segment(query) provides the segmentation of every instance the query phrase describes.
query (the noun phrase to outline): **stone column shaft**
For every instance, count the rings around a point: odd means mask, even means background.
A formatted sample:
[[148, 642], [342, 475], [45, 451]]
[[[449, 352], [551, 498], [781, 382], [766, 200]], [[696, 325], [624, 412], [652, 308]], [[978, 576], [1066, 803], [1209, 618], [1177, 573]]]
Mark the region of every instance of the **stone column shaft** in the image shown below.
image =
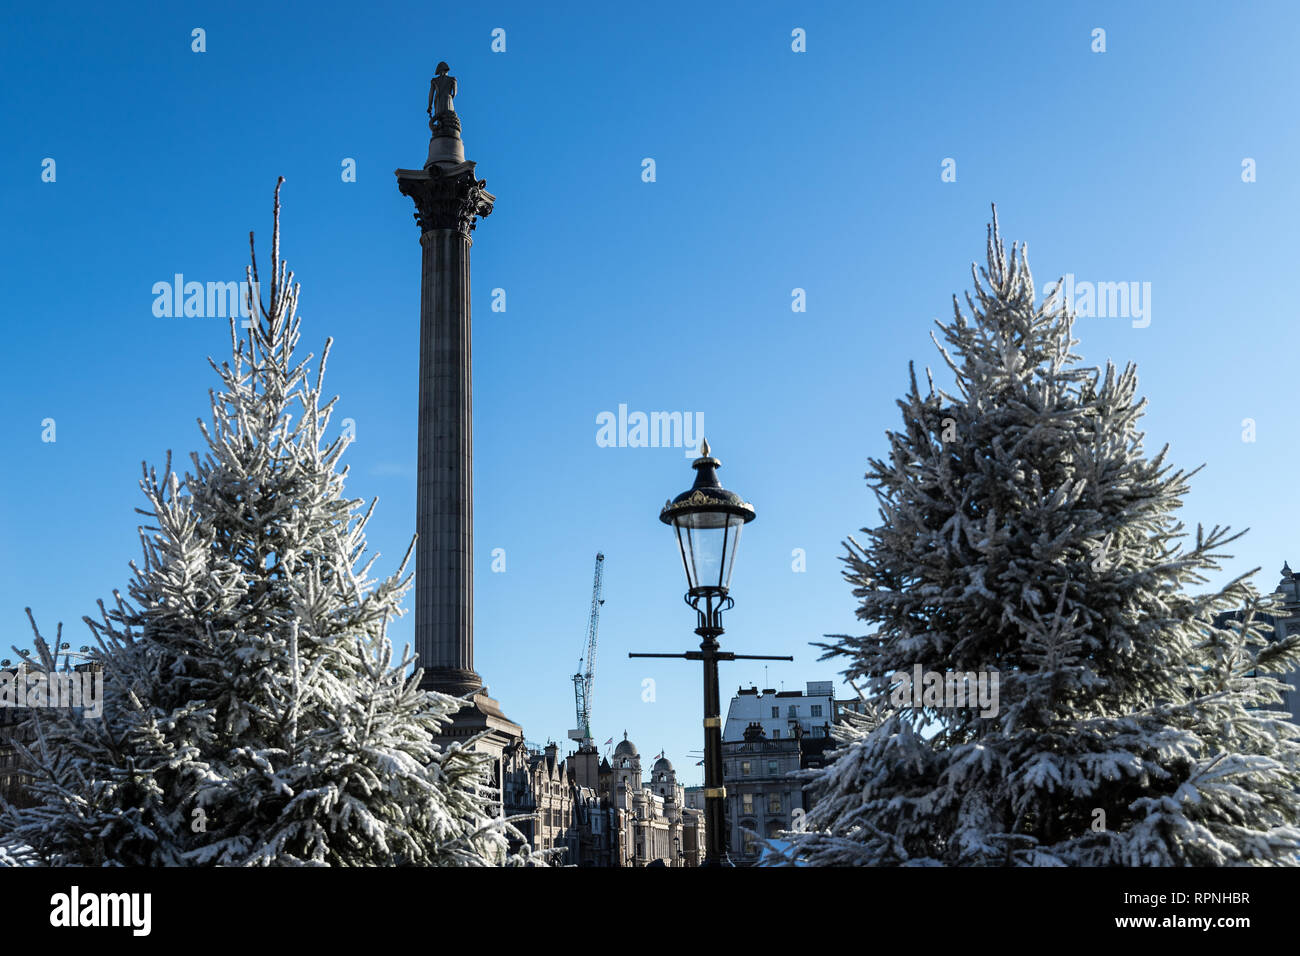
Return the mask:
[[473, 175], [474, 163], [432, 164], [422, 171], [397, 170], [399, 189], [415, 201], [422, 249], [418, 442], [415, 646], [426, 687], [460, 697], [483, 686], [473, 662], [473, 477], [470, 264], [471, 233], [478, 217], [490, 214], [495, 199]]
[[470, 238], [456, 229], [438, 228], [421, 234], [422, 258], [419, 421], [417, 502], [416, 605], [416, 648], [431, 681], [439, 685], [466, 684], [465, 691], [481, 685], [473, 660], [473, 455], [470, 281]]

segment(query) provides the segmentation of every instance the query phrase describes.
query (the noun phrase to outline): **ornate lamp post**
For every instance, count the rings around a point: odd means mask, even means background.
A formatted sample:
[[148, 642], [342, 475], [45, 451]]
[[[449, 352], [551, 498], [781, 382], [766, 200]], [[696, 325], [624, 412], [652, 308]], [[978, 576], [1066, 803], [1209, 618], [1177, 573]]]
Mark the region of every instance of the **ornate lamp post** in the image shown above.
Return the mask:
[[728, 591], [742, 526], [756, 518], [753, 506], [721, 486], [716, 473], [722, 462], [711, 456], [708, 441], [701, 441], [701, 456], [692, 463], [697, 475], [692, 487], [664, 505], [659, 519], [674, 528], [689, 587], [683, 600], [697, 612], [696, 634], [701, 637], [700, 650], [681, 654], [633, 653], [629, 657], [673, 657], [704, 662], [705, 795], [707, 852], [704, 866], [731, 865], [726, 855], [727, 835], [725, 791], [723, 775], [718, 661], [742, 659], [793, 660], [792, 656], [747, 655], [721, 651], [717, 639], [722, 634], [721, 613], [735, 604]]

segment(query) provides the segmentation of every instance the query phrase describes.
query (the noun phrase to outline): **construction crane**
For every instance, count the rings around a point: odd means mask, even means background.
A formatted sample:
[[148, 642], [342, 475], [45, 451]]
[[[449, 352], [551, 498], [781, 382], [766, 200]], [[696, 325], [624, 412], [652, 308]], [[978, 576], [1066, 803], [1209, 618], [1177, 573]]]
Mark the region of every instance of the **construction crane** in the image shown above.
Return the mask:
[[594, 683], [594, 675], [600, 607], [604, 602], [602, 597], [604, 554], [598, 552], [595, 559], [591, 605], [584, 654], [579, 663], [579, 671], [574, 677], [577, 727], [569, 732], [568, 737], [579, 742], [580, 750], [594, 750], [594, 742], [590, 728]]

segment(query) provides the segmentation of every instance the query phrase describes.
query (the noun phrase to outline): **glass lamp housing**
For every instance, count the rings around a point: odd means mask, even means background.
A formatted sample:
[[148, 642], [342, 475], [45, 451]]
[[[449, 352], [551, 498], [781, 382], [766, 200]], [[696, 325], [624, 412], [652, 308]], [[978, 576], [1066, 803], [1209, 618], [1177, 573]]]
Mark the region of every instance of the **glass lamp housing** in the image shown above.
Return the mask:
[[664, 505], [659, 518], [674, 529], [691, 596], [713, 594], [724, 595], [728, 593], [742, 527], [756, 516], [752, 505], [721, 486], [715, 473], [722, 463], [711, 456], [708, 444], [705, 440], [701, 445], [701, 456], [691, 464], [697, 473], [693, 486]]

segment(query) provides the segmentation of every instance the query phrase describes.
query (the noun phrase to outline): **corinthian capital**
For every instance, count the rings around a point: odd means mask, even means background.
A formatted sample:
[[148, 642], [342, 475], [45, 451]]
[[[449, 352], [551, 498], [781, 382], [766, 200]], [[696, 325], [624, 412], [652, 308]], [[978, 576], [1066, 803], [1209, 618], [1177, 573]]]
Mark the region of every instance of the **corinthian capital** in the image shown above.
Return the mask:
[[467, 163], [444, 172], [436, 168], [421, 171], [397, 170], [399, 190], [412, 198], [416, 206], [414, 217], [422, 232], [439, 229], [455, 229], [467, 237], [474, 229], [479, 218], [485, 217], [492, 212], [495, 196], [485, 190], [486, 181], [475, 177], [473, 163]]

